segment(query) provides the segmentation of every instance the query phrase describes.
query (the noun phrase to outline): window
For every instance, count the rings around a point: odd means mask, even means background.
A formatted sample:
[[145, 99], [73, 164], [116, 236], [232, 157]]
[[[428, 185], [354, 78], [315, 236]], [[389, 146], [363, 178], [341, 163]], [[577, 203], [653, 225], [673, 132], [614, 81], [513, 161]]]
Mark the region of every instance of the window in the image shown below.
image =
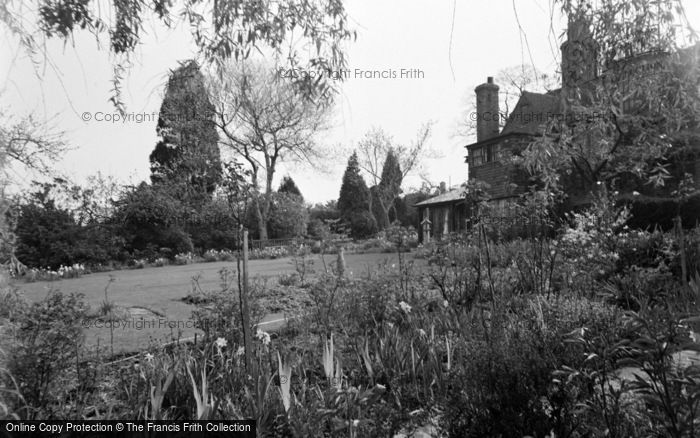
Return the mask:
[[480, 166], [486, 163], [498, 161], [498, 145], [488, 145], [472, 149], [470, 153], [470, 164], [473, 166]]
[[471, 151], [471, 162], [472, 166], [479, 166], [483, 164], [484, 164], [485, 155], [484, 152], [484, 147], [478, 147], [480, 148], [476, 148]]
[[486, 162], [492, 162], [497, 161], [496, 156], [497, 145], [489, 145], [485, 147], [486, 151]]

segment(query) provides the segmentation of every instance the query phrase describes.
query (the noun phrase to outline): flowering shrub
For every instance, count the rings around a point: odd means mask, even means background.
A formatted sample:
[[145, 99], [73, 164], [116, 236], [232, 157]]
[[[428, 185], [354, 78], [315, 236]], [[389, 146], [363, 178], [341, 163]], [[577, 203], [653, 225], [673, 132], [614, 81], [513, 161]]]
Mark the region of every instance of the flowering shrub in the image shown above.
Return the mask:
[[579, 213], [574, 213], [569, 216], [571, 225], [566, 228], [560, 240], [553, 242], [554, 246], [560, 250], [566, 262], [566, 266], [561, 271], [566, 277], [565, 282], [569, 285], [579, 284], [592, 289], [593, 282], [597, 279], [606, 277], [616, 270], [617, 263], [620, 258], [619, 252], [622, 244], [630, 235], [629, 227], [625, 225], [630, 216], [628, 207], [616, 208], [610, 198], [603, 196], [596, 200], [591, 208]]
[[293, 252], [293, 248], [285, 246], [271, 246], [260, 249], [261, 248], [256, 248], [252, 249], [249, 253], [249, 259], [274, 259], [286, 257], [290, 256]]
[[194, 263], [195, 259], [195, 255], [190, 252], [186, 253], [182, 253], [178, 254], [174, 257], [174, 263], [177, 265], [185, 265], [189, 264]]
[[156, 258], [153, 262], [153, 266], [158, 267], [160, 267], [167, 266], [169, 263], [168, 259], [163, 257], [158, 257], [160, 258]]
[[58, 270], [52, 270], [45, 268], [32, 268], [25, 271], [25, 278], [27, 282], [42, 281], [52, 281], [70, 278], [76, 278], [88, 273], [90, 273], [83, 264], [77, 264], [77, 263], [71, 266], [65, 266], [61, 265]]
[[202, 256], [205, 262], [231, 261], [235, 260], [236, 256], [234, 252], [227, 250], [220, 250], [210, 249], [205, 252]]
[[148, 264], [148, 261], [145, 259], [133, 259], [129, 264], [132, 268], [137, 269], [141, 269], [145, 268]]

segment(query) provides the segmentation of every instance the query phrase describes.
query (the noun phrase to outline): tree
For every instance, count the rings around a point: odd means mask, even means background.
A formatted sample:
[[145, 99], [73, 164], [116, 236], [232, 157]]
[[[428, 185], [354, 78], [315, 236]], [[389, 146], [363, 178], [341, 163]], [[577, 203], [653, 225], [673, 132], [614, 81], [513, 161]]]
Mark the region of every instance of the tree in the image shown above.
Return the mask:
[[308, 211], [303, 203], [297, 195], [285, 192], [278, 192], [273, 194], [273, 199], [268, 232], [270, 237], [276, 239], [299, 237], [305, 234], [309, 215]]
[[[243, 60], [252, 52], [269, 46], [281, 59], [286, 59], [290, 70], [299, 68], [309, 71], [338, 71], [347, 67], [341, 43], [355, 37], [355, 32], [347, 28], [348, 20], [342, 0], [293, 0], [272, 3], [187, 0], [178, 3], [180, 10], [174, 9], [172, 0], [116, 0], [108, 2], [105, 15], [105, 3], [97, 0], [36, 0], [32, 2], [0, 2], [0, 20], [17, 38], [36, 66], [41, 66], [42, 54], [46, 54], [46, 39], [57, 38], [71, 43], [75, 31], [90, 31], [98, 42], [105, 33], [109, 36], [109, 50], [113, 55], [114, 85], [110, 100], [123, 112], [122, 80], [131, 64], [134, 51], [143, 41], [145, 23], [149, 23], [152, 16], [168, 30], [179, 28], [184, 21], [189, 28], [199, 53], [207, 64], [215, 65], [223, 79], [226, 69], [222, 69], [229, 59]], [[299, 75], [294, 81], [295, 87], [308, 97], [329, 94], [333, 83], [327, 76]], [[306, 60], [301, 60], [296, 44], [289, 43], [296, 38], [296, 43], [305, 44], [314, 49]]]
[[175, 186], [182, 199], [186, 204], [196, 208], [211, 199], [211, 195], [221, 180], [221, 167], [217, 128], [214, 122], [214, 108], [208, 96], [203, 76], [196, 61], [187, 61], [171, 72], [159, 116], [157, 132], [161, 138], [150, 156], [151, 168], [151, 179], [154, 184], [162, 184]]
[[[47, 122], [43, 122], [30, 115], [18, 118], [7, 116], [8, 110], [0, 108], [0, 261], [9, 268], [11, 272], [17, 274], [23, 269], [22, 264], [15, 256], [15, 247], [18, 239], [13, 230], [17, 224], [12, 223], [13, 216], [9, 214], [11, 203], [5, 196], [5, 188], [12, 179], [11, 172], [16, 171], [18, 167], [25, 171], [33, 172], [45, 176], [57, 175], [51, 164], [58, 161], [68, 148], [63, 139], [63, 133], [54, 129]], [[0, 21], [2, 17], [4, 5], [0, 5]], [[4, 273], [0, 272], [0, 284], [3, 280]]]
[[255, 215], [260, 239], [266, 239], [272, 203], [273, 181], [278, 164], [286, 160], [313, 164], [321, 158], [316, 140], [317, 133], [327, 127], [329, 101], [324, 106], [304, 99], [290, 83], [278, 75], [275, 70], [258, 63], [245, 63], [229, 66], [229, 74], [222, 80], [213, 77], [209, 85], [215, 102], [216, 124], [220, 131], [223, 145], [245, 163], [250, 174], [253, 197], [252, 209]]
[[63, 139], [63, 132], [55, 130], [49, 123], [38, 120], [31, 114], [23, 117], [10, 117], [6, 115], [7, 110], [0, 109], [0, 150], [3, 155], [2, 165], [4, 172], [17, 164], [27, 170], [46, 175], [47, 174], [54, 175], [52, 164], [59, 160], [68, 149]]
[[351, 233], [353, 237], [360, 238], [365, 237], [376, 232], [376, 221], [370, 211], [370, 194], [366, 184], [361, 174], [357, 158], [357, 153], [354, 151], [348, 161], [347, 167], [343, 176], [338, 203], [338, 209], [343, 220], [350, 225]]
[[432, 129], [432, 122], [427, 122], [419, 129], [413, 142], [408, 145], [397, 144], [383, 129], [376, 127], [371, 128], [358, 143], [357, 147], [358, 155], [358, 162], [361, 169], [368, 174], [373, 185], [378, 185], [381, 180], [382, 164], [391, 149], [400, 165], [402, 180], [412, 173], [420, 170], [423, 158], [435, 155], [429, 148], [427, 142], [430, 137]]
[[126, 247], [130, 252], [137, 251], [146, 256], [153, 257], [160, 255], [173, 256], [179, 253], [185, 253], [193, 250], [193, 244], [190, 237], [183, 228], [184, 214], [182, 202], [171, 194], [168, 186], [158, 185], [149, 185], [144, 182], [128, 189], [121, 198], [117, 201], [114, 222], [119, 225], [121, 234], [126, 241]]
[[284, 176], [278, 189], [278, 193], [284, 193], [298, 197], [302, 203], [304, 199], [299, 189], [292, 178], [289, 176]]
[[369, 210], [369, 191], [365, 182], [361, 174], [357, 158], [357, 153], [353, 152], [348, 161], [342, 180], [338, 202], [338, 209], [342, 217], [350, 214], [356, 211]]
[[[398, 159], [392, 147], [387, 153], [382, 170], [381, 179], [376, 191], [376, 202], [373, 198], [373, 206], [376, 203], [378, 208], [374, 209], [381, 215], [381, 221], [375, 213], [380, 231], [385, 228], [391, 223], [392, 219], [396, 219], [395, 202], [400, 194], [403, 175]], [[393, 218], [390, 217], [390, 212], [393, 212]]]
[[[13, 214], [16, 218], [14, 233], [16, 237], [15, 254], [22, 263], [34, 267], [48, 267], [56, 269], [61, 265], [69, 266], [75, 263], [97, 264], [119, 259], [123, 242], [113, 231], [111, 224], [104, 222], [104, 218], [98, 218], [86, 213], [83, 207], [90, 204], [90, 189], [82, 190], [78, 187], [69, 185], [67, 181], [56, 177], [51, 183], [35, 183], [36, 190], [15, 207]], [[66, 199], [70, 202], [61, 202]]]
[[601, 185], [612, 191], [621, 186], [630, 191], [650, 192], [670, 184], [670, 169], [700, 156], [698, 128], [700, 121], [700, 67], [696, 61], [700, 46], [685, 50], [678, 46], [679, 33], [690, 29], [686, 39], [696, 40], [695, 34], [685, 21], [681, 2], [677, 0], [639, 0], [631, 2], [611, 0], [593, 10], [586, 2], [560, 0], [561, 9], [569, 18], [569, 26], [581, 26], [588, 35], [587, 42], [593, 46], [593, 62], [601, 68], [602, 74], [592, 81], [579, 83], [564, 91], [564, 117], [550, 120], [545, 127], [545, 135], [539, 136], [524, 151], [521, 163], [538, 178], [543, 189], [553, 194], [565, 194], [566, 188], [580, 187], [579, 194], [589, 195]]

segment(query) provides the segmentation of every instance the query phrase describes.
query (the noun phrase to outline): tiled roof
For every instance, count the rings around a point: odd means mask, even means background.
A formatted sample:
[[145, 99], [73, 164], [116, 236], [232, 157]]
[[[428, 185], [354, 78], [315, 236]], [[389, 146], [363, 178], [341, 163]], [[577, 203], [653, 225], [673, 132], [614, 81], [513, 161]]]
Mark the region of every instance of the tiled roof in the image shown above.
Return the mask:
[[554, 93], [541, 94], [524, 91], [502, 130], [501, 135], [510, 134], [521, 134], [536, 135], [542, 133], [542, 126], [554, 117], [559, 117], [562, 111], [559, 97]]
[[447, 192], [428, 199], [418, 203], [414, 206], [425, 206], [453, 202], [465, 199], [466, 191], [465, 187], [459, 187], [461, 188], [451, 190]]

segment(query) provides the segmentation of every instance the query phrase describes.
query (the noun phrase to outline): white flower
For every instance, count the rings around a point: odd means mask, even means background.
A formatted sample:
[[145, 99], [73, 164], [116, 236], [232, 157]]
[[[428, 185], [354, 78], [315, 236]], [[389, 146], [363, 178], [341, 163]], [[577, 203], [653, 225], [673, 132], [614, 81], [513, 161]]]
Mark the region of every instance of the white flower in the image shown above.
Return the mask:
[[448, 300], [444, 300], [443, 303], [443, 305], [446, 309], [449, 305], [449, 304]]
[[220, 349], [227, 346], [227, 342], [225, 338], [220, 337], [215, 341], [215, 345], [217, 349]]
[[428, 336], [427, 335], [427, 334], [424, 329], [419, 329], [417, 330], [419, 335], [419, 336], [424, 337]]
[[353, 428], [357, 428], [359, 425], [360, 421], [358, 419], [354, 419], [356, 420], [353, 420], [352, 424]]
[[407, 314], [411, 312], [412, 308], [410, 305], [403, 301], [402, 300], [399, 304], [400, 308]]
[[152, 362], [154, 358], [154, 355], [150, 353], [146, 353], [145, 356], [146, 361], [148, 362]]
[[239, 357], [244, 355], [245, 354], [245, 350], [244, 346], [239, 346], [235, 354], [236, 357]]
[[266, 346], [270, 343], [271, 339], [269, 333], [265, 332], [260, 329], [258, 329], [256, 333], [256, 338], [260, 340], [262, 344]]
[[633, 196], [639, 196], [640, 194], [639, 192], [635, 191], [632, 192]]

